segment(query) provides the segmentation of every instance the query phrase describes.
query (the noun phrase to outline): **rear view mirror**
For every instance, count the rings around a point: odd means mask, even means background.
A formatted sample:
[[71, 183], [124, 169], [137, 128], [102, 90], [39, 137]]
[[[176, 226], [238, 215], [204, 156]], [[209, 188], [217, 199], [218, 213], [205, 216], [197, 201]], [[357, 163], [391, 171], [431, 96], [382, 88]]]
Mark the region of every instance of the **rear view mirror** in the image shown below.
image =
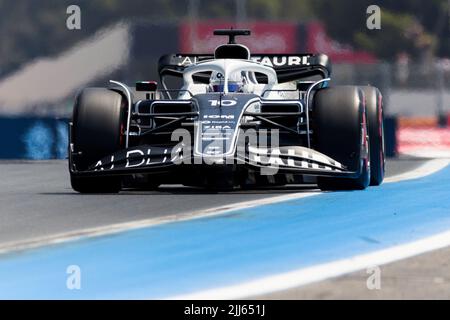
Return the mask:
[[138, 81], [140, 82], [136, 82], [136, 91], [141, 92], [147, 92], [146, 97], [146, 99], [150, 100], [151, 99], [155, 99], [155, 94], [157, 90], [158, 83], [155, 81]]

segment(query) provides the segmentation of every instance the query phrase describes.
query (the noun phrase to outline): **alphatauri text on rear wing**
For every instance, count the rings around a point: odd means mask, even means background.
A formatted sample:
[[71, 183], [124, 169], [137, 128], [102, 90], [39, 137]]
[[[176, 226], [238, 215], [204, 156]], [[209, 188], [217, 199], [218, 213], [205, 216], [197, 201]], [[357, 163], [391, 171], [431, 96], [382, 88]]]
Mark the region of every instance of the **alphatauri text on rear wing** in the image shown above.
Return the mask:
[[[323, 78], [328, 78], [331, 74], [331, 65], [328, 56], [321, 54], [313, 55], [315, 54], [252, 54], [250, 59], [272, 68], [276, 71], [278, 79], [280, 83], [298, 80], [306, 77], [319, 76]], [[169, 54], [161, 57], [159, 61], [158, 70], [161, 78], [169, 75], [177, 77], [182, 77], [183, 71], [189, 66], [202, 61], [215, 59], [214, 55], [210, 54]], [[205, 81], [208, 81], [209, 76], [205, 74]], [[197, 80], [202, 81], [201, 76]]]

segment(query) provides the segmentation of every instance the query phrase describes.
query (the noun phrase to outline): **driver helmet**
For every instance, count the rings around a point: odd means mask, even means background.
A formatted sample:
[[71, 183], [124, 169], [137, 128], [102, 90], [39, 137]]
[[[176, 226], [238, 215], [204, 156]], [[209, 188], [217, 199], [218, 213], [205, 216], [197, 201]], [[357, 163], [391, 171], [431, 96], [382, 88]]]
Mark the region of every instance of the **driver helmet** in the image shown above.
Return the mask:
[[[225, 80], [225, 78], [223, 74], [219, 72], [213, 72], [210, 78], [210, 84], [211, 92], [224, 92]], [[244, 84], [244, 80], [240, 74], [240, 73], [235, 72], [237, 73], [232, 74], [228, 79], [228, 92], [241, 92]]]

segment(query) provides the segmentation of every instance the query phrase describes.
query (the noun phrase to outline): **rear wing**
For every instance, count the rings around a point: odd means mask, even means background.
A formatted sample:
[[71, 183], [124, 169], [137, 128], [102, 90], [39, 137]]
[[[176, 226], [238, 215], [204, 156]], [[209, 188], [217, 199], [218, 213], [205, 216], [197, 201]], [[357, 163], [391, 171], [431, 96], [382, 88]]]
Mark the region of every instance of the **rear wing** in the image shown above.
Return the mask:
[[[276, 71], [279, 83], [289, 82], [302, 79], [313, 76], [320, 76], [322, 79], [329, 78], [331, 74], [331, 64], [327, 55], [321, 54], [314, 55], [312, 54], [251, 54], [251, 60], [252, 60], [271, 67]], [[158, 69], [161, 79], [169, 75], [177, 77], [181, 77], [185, 68], [191, 65], [202, 61], [215, 59], [213, 54], [169, 54], [161, 57], [158, 65]], [[195, 79], [206, 83], [210, 80], [208, 75], [200, 76]]]

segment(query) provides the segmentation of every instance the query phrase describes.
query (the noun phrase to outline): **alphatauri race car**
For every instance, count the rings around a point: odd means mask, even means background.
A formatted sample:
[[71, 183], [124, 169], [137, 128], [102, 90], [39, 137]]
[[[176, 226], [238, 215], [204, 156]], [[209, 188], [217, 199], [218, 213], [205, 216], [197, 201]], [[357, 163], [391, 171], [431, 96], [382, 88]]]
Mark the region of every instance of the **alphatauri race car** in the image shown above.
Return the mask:
[[81, 193], [115, 193], [125, 188], [154, 189], [163, 184], [177, 184], [215, 189], [225, 189], [279, 186], [289, 184], [316, 183], [321, 190], [359, 190], [382, 184], [385, 168], [382, 98], [379, 89], [369, 86], [330, 86], [331, 66], [328, 57], [322, 54], [252, 54], [246, 46], [236, 43], [236, 36], [250, 36], [250, 30], [215, 30], [214, 35], [230, 37], [228, 43], [218, 47], [213, 54], [172, 54], [161, 57], [159, 64], [160, 83], [149, 81], [137, 82], [135, 88], [111, 80], [108, 88], [86, 88], [77, 95], [70, 127], [69, 168], [72, 188]]

